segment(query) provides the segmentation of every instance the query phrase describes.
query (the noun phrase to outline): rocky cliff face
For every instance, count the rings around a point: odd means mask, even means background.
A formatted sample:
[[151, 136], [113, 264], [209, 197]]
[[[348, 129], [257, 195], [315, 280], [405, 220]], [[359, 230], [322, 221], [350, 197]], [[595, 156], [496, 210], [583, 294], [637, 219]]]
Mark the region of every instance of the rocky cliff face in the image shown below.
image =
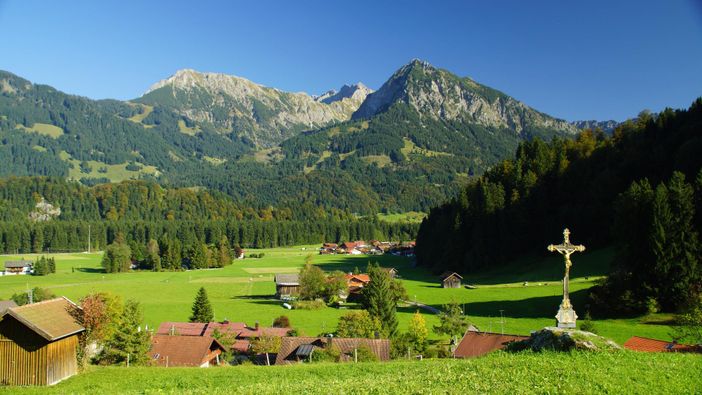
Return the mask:
[[588, 120], [586, 121], [575, 121], [571, 123], [578, 129], [600, 129], [606, 133], [612, 133], [616, 127], [621, 123], [613, 120], [605, 121]]
[[135, 101], [146, 104], [170, 107], [182, 115], [198, 123], [206, 123], [225, 133], [231, 132], [247, 137], [262, 147], [272, 146], [304, 130], [319, 128], [334, 123], [348, 120], [361, 104], [371, 90], [360, 84], [344, 87], [338, 92], [320, 97], [316, 99], [304, 93], [291, 93], [259, 85], [243, 78], [217, 73], [202, 73], [187, 69], [179, 71], [174, 75], [153, 85], [143, 96]]
[[440, 120], [467, 122], [489, 127], [510, 129], [519, 134], [530, 128], [551, 129], [573, 134], [577, 132], [577, 128], [564, 120], [560, 120], [539, 112], [522, 103], [498, 91], [478, 83], [469, 78], [460, 78], [447, 71], [438, 69], [423, 61], [413, 60], [393, 74], [387, 82], [377, 91], [370, 94], [362, 105], [353, 115], [355, 119], [368, 118], [385, 111], [395, 103], [407, 104], [422, 116]]

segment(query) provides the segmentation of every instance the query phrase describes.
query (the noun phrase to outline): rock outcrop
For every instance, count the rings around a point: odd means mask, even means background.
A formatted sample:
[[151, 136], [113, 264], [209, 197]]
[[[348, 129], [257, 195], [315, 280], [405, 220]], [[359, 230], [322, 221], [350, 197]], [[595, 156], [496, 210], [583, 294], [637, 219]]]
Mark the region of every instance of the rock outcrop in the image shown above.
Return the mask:
[[510, 343], [507, 348], [508, 351], [520, 351], [524, 350], [541, 351], [569, 351], [573, 350], [606, 351], [621, 350], [621, 347], [613, 341], [590, 332], [572, 329], [566, 329], [554, 327], [547, 327], [531, 334], [530, 338], [522, 341]]

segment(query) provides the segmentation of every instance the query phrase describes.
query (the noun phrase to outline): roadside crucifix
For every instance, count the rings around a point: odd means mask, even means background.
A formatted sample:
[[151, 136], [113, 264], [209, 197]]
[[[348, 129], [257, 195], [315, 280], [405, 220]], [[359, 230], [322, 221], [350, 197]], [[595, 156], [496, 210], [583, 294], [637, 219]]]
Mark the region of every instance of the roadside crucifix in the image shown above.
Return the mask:
[[576, 324], [577, 316], [573, 308], [569, 298], [569, 273], [572, 263], [570, 259], [570, 255], [575, 252], [581, 252], [585, 250], [584, 245], [573, 245], [570, 241], [570, 231], [566, 228], [563, 233], [564, 237], [564, 242], [561, 244], [547, 246], [548, 250], [552, 252], [557, 252], [564, 256], [565, 264], [565, 275], [563, 281], [563, 299], [557, 314], [556, 316], [559, 328], [575, 328]]

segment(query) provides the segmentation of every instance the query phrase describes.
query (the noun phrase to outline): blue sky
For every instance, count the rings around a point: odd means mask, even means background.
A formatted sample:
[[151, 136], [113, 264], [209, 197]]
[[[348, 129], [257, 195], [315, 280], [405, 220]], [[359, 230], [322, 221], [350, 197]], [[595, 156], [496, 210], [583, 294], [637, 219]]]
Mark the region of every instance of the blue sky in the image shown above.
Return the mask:
[[665, 107], [686, 107], [702, 93], [702, 0], [630, 1], [322, 1], [253, 1], [249, 2], [181, 1], [62, 1], [0, 0], [0, 68], [67, 92], [95, 98], [131, 99], [140, 96], [151, 84], [183, 68], [234, 74], [261, 84], [287, 90], [318, 94], [346, 83], [361, 81], [376, 89], [399, 67], [416, 57], [505, 92], [543, 112], [566, 119], [627, 119], [643, 109], [658, 111]]

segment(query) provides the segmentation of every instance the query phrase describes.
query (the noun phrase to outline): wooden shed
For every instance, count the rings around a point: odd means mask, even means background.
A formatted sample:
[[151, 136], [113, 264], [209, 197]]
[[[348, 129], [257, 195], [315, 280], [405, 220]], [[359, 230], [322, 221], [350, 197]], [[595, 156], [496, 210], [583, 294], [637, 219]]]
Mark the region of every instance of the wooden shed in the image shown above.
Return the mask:
[[441, 275], [442, 288], [461, 288], [461, 284], [462, 276], [454, 272], [446, 272]]
[[33, 304], [10, 308], [4, 311], [0, 317], [0, 385], [52, 385], [77, 373], [78, 369], [77, 357], [78, 335], [85, 330], [75, 319], [75, 312], [79, 307], [66, 298], [58, 298]]
[[276, 297], [279, 298], [296, 297], [299, 293], [299, 287], [300, 287], [298, 274], [276, 274], [274, 278], [276, 285]]

